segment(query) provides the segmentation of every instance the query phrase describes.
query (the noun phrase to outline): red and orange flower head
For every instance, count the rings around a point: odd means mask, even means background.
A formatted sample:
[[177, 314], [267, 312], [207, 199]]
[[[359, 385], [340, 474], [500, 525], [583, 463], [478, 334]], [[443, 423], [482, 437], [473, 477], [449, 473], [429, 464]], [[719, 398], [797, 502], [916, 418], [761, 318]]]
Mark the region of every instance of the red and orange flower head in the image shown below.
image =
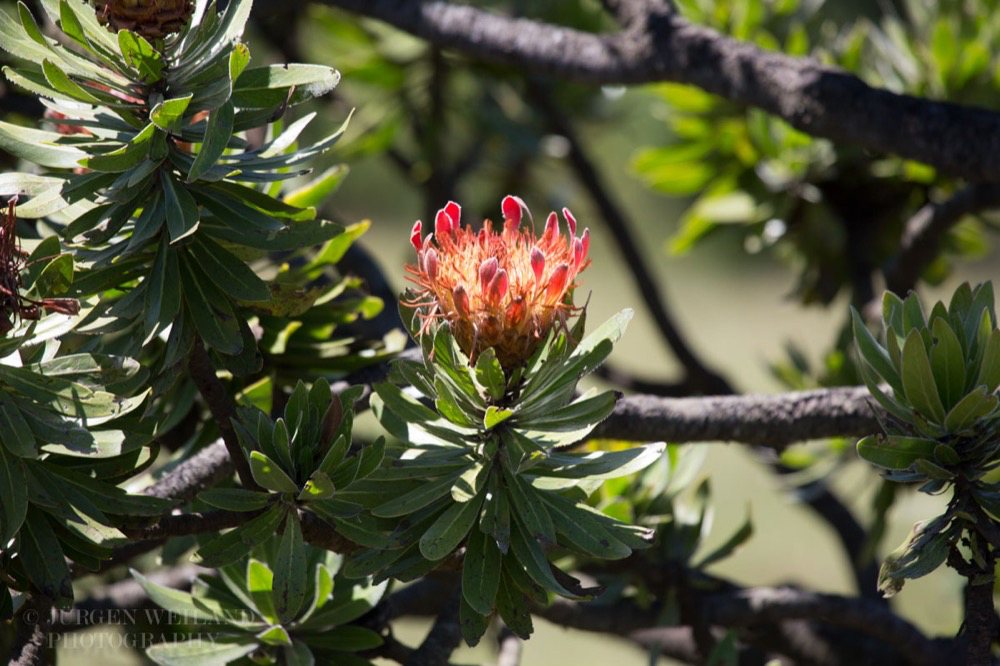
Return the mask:
[[[588, 266], [589, 230], [584, 230], [578, 238], [576, 220], [567, 208], [562, 210], [569, 234], [563, 236], [557, 214], [550, 212], [541, 237], [537, 237], [531, 223], [530, 211], [519, 197], [508, 196], [502, 201], [503, 231], [496, 232], [488, 219], [479, 233], [460, 225], [461, 206], [452, 201], [436, 214], [434, 232], [424, 236], [422, 222], [416, 221], [409, 237], [417, 253], [417, 263], [405, 267], [411, 281], [418, 285], [416, 297], [404, 305], [423, 308], [424, 332], [436, 318], [448, 321], [459, 347], [474, 360], [484, 349], [493, 348], [502, 367], [507, 371], [525, 363], [556, 324], [565, 325], [567, 315], [578, 310], [567, 296], [576, 285], [577, 275]], [[524, 231], [520, 228], [523, 213], [528, 213], [529, 225]]]

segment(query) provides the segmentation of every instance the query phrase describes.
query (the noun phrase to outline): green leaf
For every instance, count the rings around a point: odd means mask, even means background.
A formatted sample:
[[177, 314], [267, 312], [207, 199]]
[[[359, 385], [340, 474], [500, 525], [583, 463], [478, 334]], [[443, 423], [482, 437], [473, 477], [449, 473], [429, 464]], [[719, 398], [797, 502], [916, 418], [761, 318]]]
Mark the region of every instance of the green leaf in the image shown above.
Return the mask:
[[87, 157], [86, 153], [70, 146], [54, 144], [63, 136], [55, 133], [32, 129], [0, 121], [0, 149], [16, 157], [45, 167], [67, 169], [78, 168], [80, 160]]
[[221, 289], [236, 299], [253, 302], [265, 301], [270, 298], [271, 292], [267, 284], [245, 263], [230, 252], [210, 239], [204, 234], [199, 234], [190, 247], [191, 257], [203, 267], [211, 267], [211, 272]]
[[915, 329], [926, 329], [926, 321], [920, 301], [916, 293], [911, 291], [903, 303], [903, 327], [900, 333], [908, 337], [911, 331]]
[[453, 485], [471, 465], [451, 474], [447, 475], [435, 480], [429, 480], [412, 490], [385, 502], [376, 507], [371, 511], [374, 516], [388, 518], [408, 515], [431, 504], [437, 500], [449, 494]]
[[955, 477], [955, 473], [940, 466], [930, 460], [924, 458], [920, 458], [914, 463], [916, 470], [930, 479], [944, 481], [949, 481]]
[[[242, 109], [267, 108], [279, 105], [288, 100], [290, 104], [296, 104], [311, 98], [322, 96], [332, 90], [340, 80], [340, 74], [334, 69], [320, 65], [289, 64], [247, 69], [233, 86], [233, 103]], [[294, 91], [289, 97], [289, 91], [293, 87]]]
[[116, 150], [80, 160], [81, 165], [90, 169], [103, 172], [118, 173], [124, 172], [137, 166], [145, 160], [150, 154], [150, 147], [157, 129], [155, 124], [151, 123], [146, 126], [123, 146]]
[[168, 239], [164, 236], [159, 245], [151, 270], [146, 281], [143, 316], [144, 337], [143, 344], [147, 344], [151, 339], [168, 325], [172, 324], [179, 313], [181, 293], [180, 284], [181, 279], [177, 253], [168, 243]]
[[474, 610], [464, 596], [460, 600], [459, 620], [463, 639], [469, 647], [475, 647], [479, 642], [488, 629], [490, 622], [489, 617], [483, 615]]
[[951, 409], [965, 394], [966, 373], [964, 355], [958, 338], [947, 322], [946, 318], [938, 318], [934, 320], [932, 332], [937, 341], [930, 351], [930, 362], [936, 385], [938, 385], [945, 411]]
[[541, 496], [547, 501], [556, 532], [564, 537], [563, 544], [567, 543], [581, 553], [603, 559], [614, 560], [626, 558], [632, 553], [631, 549], [613, 536], [586, 510], [577, 506], [571, 501], [551, 493], [546, 493]]
[[903, 387], [900, 377], [892, 363], [887, 352], [875, 339], [865, 325], [861, 315], [852, 307], [851, 312], [855, 343], [860, 356], [877, 374], [883, 380], [890, 385], [897, 396], [903, 394]]
[[200, 216], [197, 203], [187, 189], [176, 183], [166, 171], [160, 173], [162, 189], [166, 206], [166, 218], [171, 244], [175, 243], [195, 232], [198, 228]]
[[462, 592], [464, 599], [476, 613], [486, 617], [492, 613], [500, 581], [502, 555], [492, 538], [479, 530], [470, 530], [462, 572]]
[[268, 490], [281, 493], [299, 493], [299, 488], [295, 483], [281, 467], [273, 460], [260, 451], [251, 451], [249, 457], [251, 471], [255, 481]]
[[666, 444], [661, 442], [617, 451], [601, 451], [584, 454], [560, 453], [551, 453], [540, 465], [545, 469], [545, 476], [568, 478], [609, 479], [627, 475], [642, 470], [662, 456], [666, 449]]
[[32, 459], [38, 456], [35, 437], [23, 415], [8, 395], [0, 390], [0, 443], [12, 454], [19, 457]]
[[492, 538], [501, 552], [506, 554], [509, 548], [510, 534], [510, 514], [508, 493], [502, 492], [499, 478], [497, 474], [491, 474], [488, 483], [488, 493], [484, 501], [484, 507], [479, 526], [481, 531]]
[[874, 435], [866, 437], [860, 440], [857, 445], [858, 454], [861, 458], [874, 465], [885, 469], [898, 470], [910, 469], [919, 459], [933, 459], [938, 442], [930, 439], [914, 437]]
[[333, 497], [335, 490], [334, 484], [326, 474], [318, 470], [312, 473], [297, 498], [299, 501], [311, 501], [321, 499], [327, 499]]
[[[506, 379], [493, 348], [488, 348], [479, 355], [476, 364], [476, 376], [479, 383], [485, 387], [490, 397], [494, 400], [500, 400], [506, 392]], [[492, 427], [487, 424], [487, 428]]]
[[902, 385], [907, 399], [917, 411], [930, 421], [942, 424], [945, 416], [944, 407], [940, 398], [923, 340], [918, 330], [911, 330], [904, 343], [902, 353]]
[[226, 296], [196, 268], [187, 257], [183, 257], [182, 262], [181, 281], [185, 303], [197, 330], [207, 346], [225, 354], [239, 354], [243, 349], [242, 334], [234, 312]]
[[349, 172], [349, 167], [345, 165], [336, 165], [327, 169], [307, 184], [287, 194], [283, 198], [285, 203], [296, 207], [305, 208], [319, 206], [325, 199], [336, 191]]
[[525, 595], [506, 575], [498, 590], [496, 601], [497, 610], [505, 625], [516, 635], [524, 640], [528, 640], [533, 632], [532, 618]]
[[70, 77], [51, 61], [45, 58], [42, 62], [42, 68], [45, 78], [53, 88], [67, 95], [72, 99], [91, 104], [99, 104], [100, 100], [92, 94], [70, 79]]
[[994, 392], [1000, 384], [1000, 330], [993, 330], [988, 340], [983, 354], [982, 363], [976, 384], [985, 386], [988, 393]]
[[291, 645], [291, 639], [286, 629], [280, 625], [274, 625], [256, 634], [255, 637], [266, 645], [274, 646], [287, 645]]
[[517, 517], [532, 540], [537, 539], [547, 544], [553, 544], [557, 542], [553, 522], [539, 494], [544, 491], [539, 491], [534, 488], [519, 475], [513, 473], [504, 465], [504, 476], [506, 489]]
[[285, 509], [279, 506], [273, 506], [261, 515], [230, 531], [213, 539], [199, 549], [200, 565], [207, 567], [219, 567], [236, 561], [243, 557], [254, 548], [273, 536], [284, 517]]
[[439, 415], [404, 393], [400, 388], [390, 383], [385, 382], [374, 385], [373, 390], [382, 399], [385, 405], [405, 421], [418, 423], [437, 420]]
[[232, 137], [234, 117], [234, 107], [232, 101], [228, 101], [210, 113], [206, 127], [204, 141], [188, 173], [187, 182], [192, 183], [199, 179], [218, 162]]
[[150, 600], [158, 606], [170, 612], [195, 621], [211, 622], [215, 619], [213, 615], [194, 603], [191, 593], [161, 585], [149, 579], [134, 569], [129, 569], [130, 574], [136, 580], [146, 593]]
[[211, 488], [198, 493], [198, 497], [201, 501], [221, 509], [235, 511], [254, 511], [264, 508], [271, 500], [272, 494], [238, 488]]
[[274, 565], [274, 579], [272, 593], [275, 608], [281, 623], [287, 623], [293, 620], [305, 601], [307, 590], [307, 572], [304, 541], [297, 518], [292, 513], [286, 518], [284, 532], [281, 537]]
[[487, 408], [483, 420], [484, 427], [487, 431], [505, 421], [514, 414], [514, 411], [510, 409], [502, 409], [492, 405]]
[[974, 426], [977, 422], [993, 413], [996, 409], [1000, 401], [994, 393], [988, 393], [986, 385], [980, 385], [959, 401], [951, 410], [945, 418], [945, 426], [950, 433], [957, 433]]
[[160, 54], [144, 37], [128, 30], [119, 30], [118, 35], [118, 42], [121, 53], [126, 63], [137, 70], [144, 83], [150, 84], [160, 80], [164, 66], [163, 60]]
[[583, 397], [563, 407], [550, 411], [546, 414], [529, 418], [518, 415], [516, 419], [517, 425], [529, 430], [544, 431], [575, 431], [584, 429], [588, 431], [610, 415], [618, 399], [618, 394], [608, 391], [593, 397]]
[[19, 547], [18, 558], [33, 583], [46, 597], [54, 601], [59, 607], [72, 603], [73, 595], [70, 573], [58, 539], [48, 522], [47, 515], [40, 510], [30, 506], [20, 532], [18, 541]]
[[248, 655], [258, 649], [258, 642], [251, 636], [226, 638], [225, 643], [221, 640], [209, 641], [203, 639], [187, 641], [154, 644], [146, 649], [145, 655], [160, 666], [224, 666]]
[[161, 101], [150, 111], [150, 119], [159, 129], [170, 132], [175, 132], [180, 131], [184, 114], [194, 94], [189, 94], [185, 96]]
[[481, 493], [470, 501], [462, 503], [455, 503], [440, 516], [423, 535], [419, 542], [421, 554], [430, 561], [437, 561], [448, 555], [459, 545], [469, 532], [478, 517], [485, 493]]
[[[558, 595], [575, 600], [583, 600], [592, 598], [588, 595], [578, 595], [565, 588], [555, 577], [543, 551], [535, 539], [526, 535], [520, 525], [511, 530], [511, 544], [513, 553], [518, 561], [530, 578], [543, 588]], [[498, 596], [498, 607], [506, 586], [502, 584]]]
[[0, 542], [5, 544], [16, 535], [25, 520], [28, 504], [26, 482], [23, 463], [19, 458], [9, 454], [4, 446], [0, 446]]

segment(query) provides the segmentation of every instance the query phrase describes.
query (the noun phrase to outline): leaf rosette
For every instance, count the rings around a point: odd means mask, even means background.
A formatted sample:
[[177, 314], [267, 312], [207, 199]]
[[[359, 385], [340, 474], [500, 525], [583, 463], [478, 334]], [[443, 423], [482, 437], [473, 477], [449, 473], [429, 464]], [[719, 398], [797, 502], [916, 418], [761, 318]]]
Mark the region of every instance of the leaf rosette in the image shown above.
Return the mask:
[[201, 629], [213, 631], [211, 641], [197, 634], [190, 639], [155, 644], [147, 648], [146, 657], [163, 666], [179, 664], [217, 664], [240, 663], [300, 665], [318, 663], [365, 665], [370, 663], [356, 654], [379, 646], [384, 641], [375, 631], [351, 623], [375, 607], [386, 591], [387, 583], [374, 585], [368, 580], [348, 580], [338, 574], [342, 560], [341, 556], [316, 548], [292, 549], [288, 543], [294, 539], [296, 521], [288, 521], [283, 534], [254, 549], [253, 555], [221, 567], [213, 575], [203, 575], [196, 579], [190, 593], [162, 586], [133, 569], [132, 574], [155, 604]]

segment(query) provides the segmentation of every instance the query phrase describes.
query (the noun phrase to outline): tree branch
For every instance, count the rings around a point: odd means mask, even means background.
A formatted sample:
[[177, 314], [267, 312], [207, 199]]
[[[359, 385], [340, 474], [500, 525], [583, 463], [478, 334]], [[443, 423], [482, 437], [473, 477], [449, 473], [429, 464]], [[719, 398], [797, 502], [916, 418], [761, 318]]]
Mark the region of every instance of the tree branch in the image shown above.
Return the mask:
[[647, 2], [644, 15], [631, 18], [629, 28], [615, 34], [593, 34], [533, 20], [512, 18], [471, 6], [442, 1], [384, 0], [326, 0], [329, 4], [380, 20], [435, 44], [481, 60], [516, 67], [524, 71], [592, 84], [632, 84], [667, 81], [691, 84], [739, 104], [756, 107], [780, 117], [810, 135], [860, 146], [876, 153], [888, 153], [930, 164], [944, 173], [977, 181], [1000, 182], [1000, 115], [987, 110], [893, 93], [885, 89], [872, 87], [854, 75], [807, 58], [797, 58], [759, 48], [687, 22], [664, 2]]
[[821, 621], [837, 626], [855, 630], [876, 637], [897, 649], [910, 664], [931, 666], [949, 662], [949, 653], [936, 642], [928, 639], [912, 624], [888, 610], [887, 606], [871, 600], [816, 593], [789, 588], [753, 588], [731, 593], [714, 595], [706, 600], [704, 607], [707, 620], [715, 624], [728, 627], [780, 622], [788, 619]]
[[443, 666], [448, 663], [448, 659], [458, 646], [462, 637], [459, 617], [460, 599], [460, 590], [455, 586], [448, 602], [441, 611], [423, 642], [406, 663], [409, 666]]
[[[964, 217], [987, 209], [1000, 207], [1000, 187], [980, 184], [967, 187], [943, 202], [926, 204], [907, 222], [900, 244], [900, 251], [885, 271], [886, 289], [900, 295], [904, 295], [915, 286], [921, 275], [940, 252], [942, 241], [946, 233]], [[876, 311], [880, 312], [881, 303], [877, 303]]]
[[228, 451], [223, 442], [217, 441], [168, 470], [158, 482], [143, 490], [143, 494], [168, 499], [192, 500], [201, 490], [211, 487], [231, 474], [234, 467]]
[[794, 442], [838, 436], [861, 436], [879, 431], [879, 425], [868, 399], [869, 395], [865, 387], [846, 387], [768, 395], [750, 395], [690, 398], [666, 398], [642, 395], [625, 397], [618, 402], [611, 416], [596, 427], [589, 437], [603, 437], [636, 441], [666, 440], [675, 443], [714, 441], [733, 441], [781, 450]]

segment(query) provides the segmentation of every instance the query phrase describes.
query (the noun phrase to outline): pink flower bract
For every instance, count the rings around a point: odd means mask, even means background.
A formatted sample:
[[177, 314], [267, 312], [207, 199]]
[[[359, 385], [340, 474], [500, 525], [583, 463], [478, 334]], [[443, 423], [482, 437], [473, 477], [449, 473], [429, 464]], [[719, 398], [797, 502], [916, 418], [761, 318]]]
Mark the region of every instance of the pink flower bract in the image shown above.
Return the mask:
[[[531, 214], [520, 198], [509, 196], [503, 200], [501, 208], [504, 218], [502, 231], [494, 231], [492, 222], [487, 219], [479, 233], [460, 225], [461, 207], [452, 201], [436, 214], [433, 233], [423, 237], [423, 225], [419, 220], [411, 229], [410, 240], [417, 252], [417, 262], [405, 267], [409, 279], [417, 285], [416, 297], [404, 305], [422, 309], [425, 332], [434, 320], [444, 319], [449, 322], [452, 332], [463, 351], [474, 359], [487, 348], [493, 348], [502, 366], [509, 370], [525, 363], [556, 324], [565, 325], [566, 317], [577, 309], [567, 296], [575, 286], [578, 274], [588, 266], [589, 230], [575, 238], [576, 221], [567, 209], [563, 209], [568, 235], [562, 234], [556, 213], [549, 214], [542, 237], [537, 237], [530, 225]], [[528, 227], [521, 229], [522, 212], [528, 213]]]

